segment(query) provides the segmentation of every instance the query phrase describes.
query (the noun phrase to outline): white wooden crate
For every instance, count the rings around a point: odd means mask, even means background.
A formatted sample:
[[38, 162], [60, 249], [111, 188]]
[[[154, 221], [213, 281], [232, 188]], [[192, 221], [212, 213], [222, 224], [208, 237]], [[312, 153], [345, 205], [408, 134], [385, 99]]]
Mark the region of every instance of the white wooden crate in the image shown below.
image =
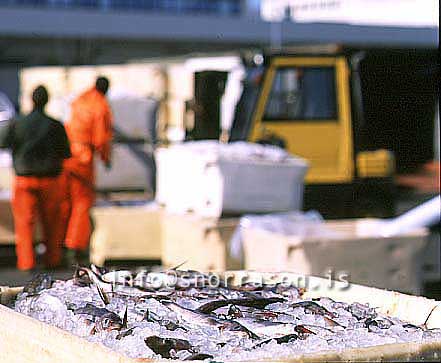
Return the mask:
[[[401, 236], [384, 238], [375, 236], [373, 229], [369, 234], [369, 227], [376, 220], [370, 219], [334, 221], [326, 222], [325, 227], [336, 234], [331, 237], [304, 238], [294, 235], [284, 235], [255, 228], [243, 228], [242, 233], [245, 269], [264, 271], [290, 271], [308, 275], [323, 276], [331, 272], [336, 278], [341, 277], [355, 283], [416, 294], [421, 294], [423, 281], [422, 270], [422, 252], [427, 243], [428, 232], [424, 228]], [[348, 277], [343, 277], [346, 272]]]
[[92, 210], [92, 216], [94, 220], [95, 228], [91, 237], [90, 248], [90, 261], [95, 264], [99, 265], [103, 265], [106, 260], [117, 259], [123, 260], [136, 259], [140, 259], [145, 260], [150, 259], [157, 260], [161, 259], [162, 241], [161, 218], [161, 210], [154, 206], [124, 206], [126, 207], [115, 206], [94, 207]]
[[241, 266], [239, 262], [231, 258], [229, 254], [229, 243], [236, 227], [238, 223], [238, 219], [227, 219], [205, 218], [190, 213], [186, 214], [176, 214], [164, 213], [162, 221], [163, 230], [162, 235], [162, 262], [167, 267], [173, 267], [185, 263], [182, 268], [205, 271], [209, 270], [224, 271], [227, 269], [240, 268]]

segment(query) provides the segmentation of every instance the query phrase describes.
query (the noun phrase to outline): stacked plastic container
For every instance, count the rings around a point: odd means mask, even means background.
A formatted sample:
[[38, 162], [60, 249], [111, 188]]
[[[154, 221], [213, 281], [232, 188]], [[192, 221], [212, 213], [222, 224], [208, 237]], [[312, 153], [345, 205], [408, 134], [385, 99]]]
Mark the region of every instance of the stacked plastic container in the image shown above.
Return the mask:
[[173, 213], [193, 212], [198, 215], [206, 217], [219, 217], [224, 214], [263, 213], [297, 210], [302, 208], [304, 177], [308, 168], [307, 162], [300, 158], [290, 155], [280, 148], [242, 142], [223, 144], [213, 141], [202, 141], [181, 144], [166, 148], [161, 148], [156, 151], [157, 177], [157, 189], [156, 198], [159, 203], [165, 206], [166, 210]]

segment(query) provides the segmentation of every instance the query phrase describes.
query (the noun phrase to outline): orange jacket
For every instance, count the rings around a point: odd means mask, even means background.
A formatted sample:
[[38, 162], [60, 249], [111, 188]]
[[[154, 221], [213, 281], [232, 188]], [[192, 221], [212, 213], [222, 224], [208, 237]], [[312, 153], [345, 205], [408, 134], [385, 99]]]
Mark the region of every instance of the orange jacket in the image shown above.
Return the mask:
[[67, 133], [71, 146], [72, 158], [66, 162], [66, 169], [83, 177], [90, 181], [93, 181], [93, 158], [95, 151], [104, 163], [110, 162], [111, 154], [112, 124], [112, 116], [110, 107], [104, 95], [94, 88], [85, 92], [74, 101], [71, 106], [71, 115], [69, 121], [65, 124]]

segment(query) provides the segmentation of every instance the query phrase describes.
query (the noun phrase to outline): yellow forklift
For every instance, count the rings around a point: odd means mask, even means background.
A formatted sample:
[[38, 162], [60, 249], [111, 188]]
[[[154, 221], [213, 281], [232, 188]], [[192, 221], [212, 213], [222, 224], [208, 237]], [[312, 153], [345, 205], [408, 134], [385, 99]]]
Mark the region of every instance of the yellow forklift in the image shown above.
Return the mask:
[[[312, 48], [294, 49], [283, 54], [267, 54], [260, 57], [248, 57], [254, 61], [243, 60], [247, 70], [242, 95], [236, 107], [234, 121], [229, 137], [230, 141], [245, 140], [278, 145], [310, 161], [310, 169], [306, 177], [304, 208], [317, 210], [328, 218], [373, 216], [378, 217], [388, 217], [394, 215], [395, 188], [394, 173], [409, 173], [433, 158], [433, 139], [435, 112], [438, 95], [439, 67], [436, 50], [394, 49], [353, 49], [337, 47]], [[213, 74], [216, 92], [195, 100], [201, 108], [218, 107], [218, 99], [222, 93], [225, 76], [221, 74]], [[202, 112], [200, 117], [195, 119], [196, 125], [210, 124], [210, 136], [199, 131], [197, 139], [218, 138], [220, 130], [213, 131], [213, 125], [219, 124], [211, 113], [210, 120], [205, 120]]]

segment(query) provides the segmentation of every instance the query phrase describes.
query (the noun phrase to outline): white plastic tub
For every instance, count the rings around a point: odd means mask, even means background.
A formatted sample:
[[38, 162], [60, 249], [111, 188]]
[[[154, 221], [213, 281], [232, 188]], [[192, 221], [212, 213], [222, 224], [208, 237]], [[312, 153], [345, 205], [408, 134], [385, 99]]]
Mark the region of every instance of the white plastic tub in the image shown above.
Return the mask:
[[[156, 154], [157, 172], [157, 201], [165, 206], [167, 210], [173, 213], [181, 213], [192, 211], [199, 215], [207, 217], [218, 217], [223, 214], [258, 213], [280, 212], [301, 209], [303, 198], [303, 189], [304, 177], [308, 168], [306, 161], [295, 157], [286, 157], [280, 160], [261, 157], [242, 157], [232, 154], [225, 156], [212, 143], [202, 142], [199, 148], [187, 149], [183, 146], [157, 150]], [[228, 148], [227, 145], [220, 148]]]

